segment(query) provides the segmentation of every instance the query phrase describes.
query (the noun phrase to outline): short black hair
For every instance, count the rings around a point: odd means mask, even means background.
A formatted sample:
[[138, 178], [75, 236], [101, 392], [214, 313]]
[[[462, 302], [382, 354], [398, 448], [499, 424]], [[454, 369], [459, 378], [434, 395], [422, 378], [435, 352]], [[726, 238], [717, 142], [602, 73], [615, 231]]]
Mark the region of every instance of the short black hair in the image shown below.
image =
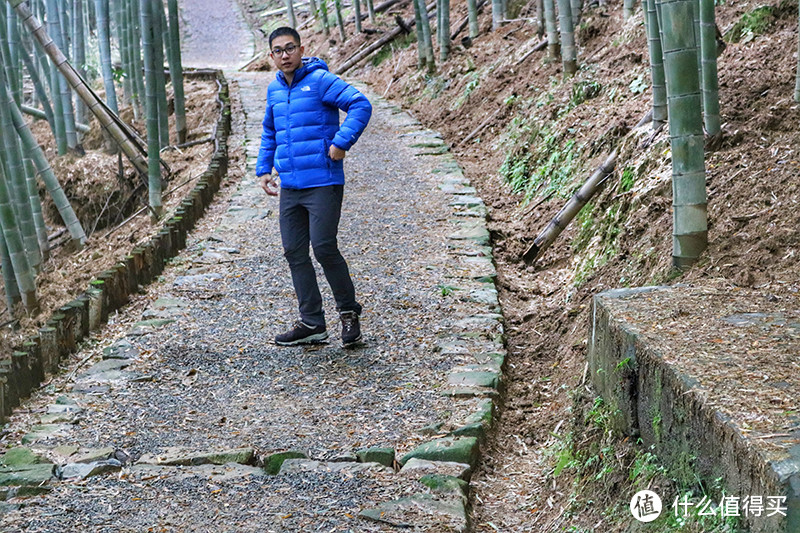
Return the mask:
[[298, 45], [301, 45], [301, 39], [299, 34], [293, 27], [284, 26], [276, 29], [270, 34], [269, 39], [269, 45], [271, 49], [272, 43], [275, 38], [282, 36], [289, 35], [295, 40]]

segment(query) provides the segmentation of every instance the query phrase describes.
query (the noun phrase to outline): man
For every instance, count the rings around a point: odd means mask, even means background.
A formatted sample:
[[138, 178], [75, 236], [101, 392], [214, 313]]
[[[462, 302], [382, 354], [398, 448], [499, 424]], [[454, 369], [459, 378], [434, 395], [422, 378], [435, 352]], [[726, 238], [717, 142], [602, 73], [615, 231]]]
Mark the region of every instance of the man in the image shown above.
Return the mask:
[[[291, 329], [276, 336], [275, 343], [284, 346], [324, 342], [328, 337], [321, 296], [309, 252], [309, 242], [331, 288], [342, 323], [342, 340], [344, 347], [356, 344], [362, 340], [359, 318], [363, 308], [357, 301], [347, 264], [338, 249], [337, 235], [343, 197], [344, 176], [342, 160], [366, 127], [371, 116], [372, 106], [364, 95], [329, 71], [324, 61], [315, 57], [304, 58], [299, 34], [291, 27], [281, 27], [272, 32], [269, 38], [272, 59], [279, 71], [268, 89], [261, 145], [256, 166], [256, 175], [260, 177], [262, 187], [268, 195], [278, 196], [278, 186], [271, 173], [274, 167], [280, 178], [279, 220], [284, 255], [288, 261], [299, 306], [300, 318]], [[339, 109], [347, 113], [345, 120], [339, 125]]]

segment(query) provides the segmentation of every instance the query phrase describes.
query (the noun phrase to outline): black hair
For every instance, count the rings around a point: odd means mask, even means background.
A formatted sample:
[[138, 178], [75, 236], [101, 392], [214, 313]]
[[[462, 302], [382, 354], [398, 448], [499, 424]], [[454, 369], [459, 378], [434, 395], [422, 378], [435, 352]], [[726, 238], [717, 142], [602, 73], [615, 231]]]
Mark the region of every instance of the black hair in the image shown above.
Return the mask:
[[284, 26], [276, 29], [270, 34], [269, 39], [269, 45], [271, 49], [273, 40], [279, 37], [288, 35], [292, 37], [296, 42], [298, 46], [301, 45], [301, 39], [299, 34], [293, 27]]

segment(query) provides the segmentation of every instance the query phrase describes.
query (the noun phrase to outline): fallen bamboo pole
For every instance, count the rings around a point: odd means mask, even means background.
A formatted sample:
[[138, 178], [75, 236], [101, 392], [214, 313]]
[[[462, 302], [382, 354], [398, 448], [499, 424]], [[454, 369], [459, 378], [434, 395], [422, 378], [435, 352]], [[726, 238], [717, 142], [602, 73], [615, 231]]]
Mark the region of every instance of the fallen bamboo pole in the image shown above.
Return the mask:
[[531, 246], [524, 252], [522, 259], [529, 265], [534, 263], [541, 255], [550, 246], [569, 224], [572, 220], [598, 190], [602, 184], [615, 168], [618, 152], [614, 150], [575, 194], [570, 199], [567, 203], [536, 238]]
[[[403, 21], [403, 25], [400, 25], [380, 39], [363, 50], [352, 56], [336, 69], [335, 74], [341, 75], [382, 47], [393, 40], [402, 33], [406, 33], [406, 31], [415, 25], [415, 19], [412, 18], [407, 21]], [[425, 7], [428, 12], [435, 7], [436, 3], [434, 2]]]

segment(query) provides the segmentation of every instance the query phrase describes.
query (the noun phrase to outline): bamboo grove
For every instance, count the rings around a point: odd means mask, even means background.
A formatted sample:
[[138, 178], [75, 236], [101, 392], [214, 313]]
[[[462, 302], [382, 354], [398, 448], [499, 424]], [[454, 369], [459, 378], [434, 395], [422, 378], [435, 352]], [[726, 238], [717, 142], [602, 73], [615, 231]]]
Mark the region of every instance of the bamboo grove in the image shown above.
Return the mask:
[[[86, 234], [29, 124], [30, 118], [47, 121], [59, 155], [83, 156], [82, 138], [89, 130], [90, 115], [96, 119], [114, 150], [123, 153], [147, 187], [149, 208], [154, 220], [163, 215], [161, 150], [171, 144], [168, 124], [167, 77], [164, 66], [168, 64], [174, 102], [176, 144], [184, 143], [187, 137], [179, 35], [178, 0], [126, 0], [8, 0], [0, 6], [0, 164], [0, 258], [8, 307], [12, 311], [20, 301], [28, 313], [35, 313], [38, 307], [34, 279], [50, 252], [48, 230], [43, 216], [40, 187], [48, 193], [78, 249], [86, 242]], [[146, 142], [118, 117], [121, 106], [130, 106], [135, 118], [144, 117], [147, 128]]]
[[[658, 129], [668, 123], [672, 156], [673, 214], [673, 265], [681, 270], [694, 264], [707, 246], [707, 202], [704, 146], [707, 138], [718, 138], [721, 134], [717, 71], [717, 57], [720, 51], [716, 25], [714, 0], [640, 0], [623, 0], [623, 14], [628, 19], [641, 9], [651, 71], [653, 129]], [[453, 28], [450, 24], [450, 0], [438, 0], [426, 5], [425, 0], [411, 0], [414, 10], [414, 19], [407, 21], [398, 20], [398, 28], [358, 52], [335, 71], [341, 74], [413, 27], [417, 41], [418, 67], [432, 73], [436, 70], [435, 42], [438, 49], [438, 62], [446, 62], [454, 39], [467, 27], [469, 33], [461, 39], [462, 46], [469, 47], [479, 36], [478, 14], [488, 0], [466, 0], [467, 17]], [[533, 0], [524, 7], [528, 13], [535, 11], [535, 17], [523, 19], [532, 23], [541, 41], [532, 51], [547, 48], [548, 60], [561, 62], [564, 76], [572, 76], [580, 67], [575, 30], [580, 24], [583, 0]], [[493, 31], [509, 21], [509, 0], [490, 0], [492, 27]], [[311, 3], [311, 16], [304, 25], [316, 18], [328, 34], [330, 23], [325, 0]], [[346, 39], [340, 0], [332, 0], [341, 39]], [[365, 31], [361, 25], [360, 0], [352, 0], [357, 32]], [[561, 219], [546, 231], [560, 232], [569, 221]], [[795, 100], [800, 102], [800, 67], [796, 77]], [[541, 251], [535, 242], [524, 258], [528, 260]], [[601, 166], [605, 173], [613, 171], [615, 156]], [[536, 241], [551, 242], [557, 235], [542, 233]], [[374, 11], [381, 11], [397, 2], [390, 0], [375, 7]], [[293, 13], [292, 0], [286, 0], [288, 12]], [[574, 216], [577, 212], [573, 206], [566, 210]], [[366, 0], [372, 21], [371, 0]], [[297, 24], [292, 13], [290, 24]]]

